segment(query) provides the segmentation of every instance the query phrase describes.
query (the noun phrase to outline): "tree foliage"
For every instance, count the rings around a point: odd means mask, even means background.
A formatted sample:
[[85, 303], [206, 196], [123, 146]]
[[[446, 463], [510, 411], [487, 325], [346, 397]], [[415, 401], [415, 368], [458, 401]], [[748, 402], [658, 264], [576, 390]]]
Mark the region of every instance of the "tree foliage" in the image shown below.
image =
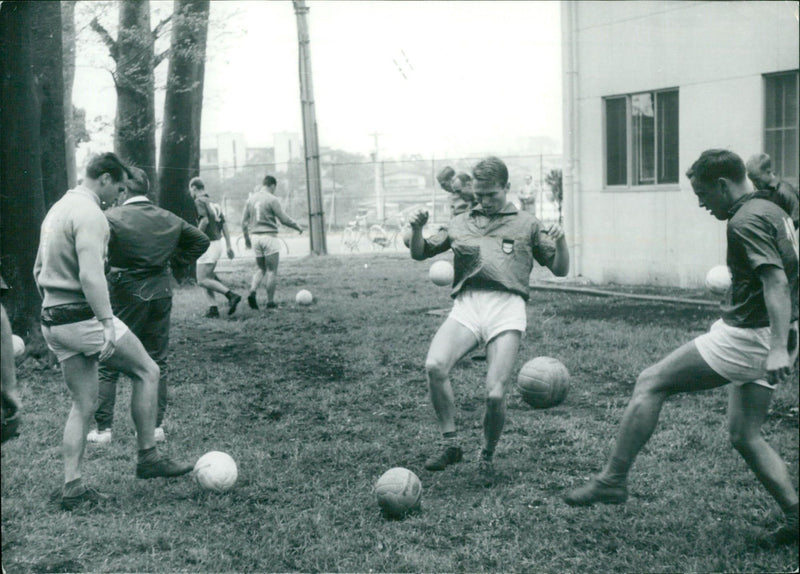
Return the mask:
[[552, 169], [545, 177], [545, 181], [550, 188], [553, 201], [557, 202], [559, 213], [559, 223], [562, 223], [563, 219], [562, 213], [563, 197], [562, 169]]

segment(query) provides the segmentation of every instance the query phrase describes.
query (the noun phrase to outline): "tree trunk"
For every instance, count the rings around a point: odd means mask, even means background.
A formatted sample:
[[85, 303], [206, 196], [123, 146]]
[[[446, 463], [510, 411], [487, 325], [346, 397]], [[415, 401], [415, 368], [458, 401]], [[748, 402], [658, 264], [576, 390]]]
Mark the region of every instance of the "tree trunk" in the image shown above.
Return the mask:
[[[188, 185], [191, 178], [199, 174], [199, 148], [204, 70], [209, 10], [209, 0], [176, 0], [174, 12], [161, 144], [159, 168], [160, 205], [193, 224], [197, 222], [194, 204], [189, 192]], [[193, 271], [189, 267], [173, 269], [176, 280], [182, 281], [193, 278]]]
[[31, 54], [40, 112], [40, 137], [42, 169], [42, 183], [46, 209], [56, 202], [69, 188], [67, 167], [64, 108], [64, 94], [62, 44], [62, 22], [60, 2], [32, 2], [31, 23], [32, 50]]
[[64, 66], [63, 64], [64, 102], [64, 120], [66, 128], [66, 135], [65, 140], [67, 179], [69, 188], [75, 187], [77, 180], [76, 151], [76, 141], [74, 125], [74, 110], [72, 100], [76, 60], [76, 34], [74, 17], [76, 0], [65, 0], [60, 2], [62, 19], [62, 47]]
[[11, 319], [14, 332], [26, 338], [37, 331], [41, 302], [36, 289], [32, 272], [39, 241], [40, 226], [45, 211], [44, 204], [40, 139], [40, 111], [32, 68], [31, 39], [31, 22], [34, 9], [32, 2], [6, 1], [0, 5], [0, 119], [0, 219], [2, 231], [0, 235], [0, 255], [3, 277], [12, 289], [2, 299]]

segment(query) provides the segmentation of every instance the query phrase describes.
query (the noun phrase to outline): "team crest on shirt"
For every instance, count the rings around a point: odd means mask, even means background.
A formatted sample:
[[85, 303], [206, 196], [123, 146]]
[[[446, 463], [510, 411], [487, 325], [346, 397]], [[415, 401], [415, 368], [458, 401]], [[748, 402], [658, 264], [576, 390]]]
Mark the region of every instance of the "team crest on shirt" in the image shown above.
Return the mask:
[[511, 254], [513, 251], [514, 244], [514, 240], [512, 239], [503, 239], [502, 242], [502, 251], [506, 254]]

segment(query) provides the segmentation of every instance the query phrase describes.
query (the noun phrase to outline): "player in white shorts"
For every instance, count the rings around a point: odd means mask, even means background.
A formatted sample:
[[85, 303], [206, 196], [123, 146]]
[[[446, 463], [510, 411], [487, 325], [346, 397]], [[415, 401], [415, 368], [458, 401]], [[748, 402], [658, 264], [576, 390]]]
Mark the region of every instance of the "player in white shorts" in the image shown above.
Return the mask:
[[790, 217], [777, 205], [752, 193], [747, 183], [744, 164], [739, 156], [727, 150], [706, 150], [687, 172], [700, 206], [720, 220], [727, 220], [727, 263], [732, 275], [732, 283], [722, 307], [722, 317], [708, 332], [685, 344], [640, 374], [622, 420], [615, 445], [600, 475], [566, 494], [565, 501], [572, 506], [587, 506], [597, 503], [623, 503], [627, 498], [627, 476], [636, 456], [654, 432], [665, 398], [678, 393], [706, 390], [724, 385], [729, 385], [728, 422], [731, 442], [784, 512], [787, 522], [775, 531], [762, 533], [758, 542], [767, 547], [798, 542], [798, 497], [786, 465], [761, 433], [775, 386], [790, 378], [798, 347], [798, 237]]
[[478, 466], [479, 476], [484, 486], [491, 486], [495, 480], [493, 456], [504, 426], [506, 411], [505, 392], [513, 374], [521, 336], [526, 327], [526, 304], [529, 294], [529, 277], [535, 261], [547, 267], [558, 276], [566, 275], [569, 268], [569, 255], [563, 231], [558, 224], [546, 229], [533, 215], [520, 211], [505, 199], [509, 187], [507, 166], [495, 156], [479, 161], [473, 170], [473, 190], [477, 203], [468, 210], [450, 220], [446, 229], [425, 240], [421, 233], [429, 215], [423, 211], [415, 213], [410, 220], [412, 231], [410, 246], [412, 258], [422, 260], [452, 249], [454, 254], [454, 283], [451, 295], [455, 300], [451, 313], [438, 330], [431, 343], [425, 365], [432, 400], [442, 438], [440, 448], [424, 463], [427, 470], [442, 470], [462, 459], [463, 451], [457, 440], [454, 396], [449, 376], [456, 362], [484, 342], [487, 350], [486, 407], [484, 422], [484, 440]]

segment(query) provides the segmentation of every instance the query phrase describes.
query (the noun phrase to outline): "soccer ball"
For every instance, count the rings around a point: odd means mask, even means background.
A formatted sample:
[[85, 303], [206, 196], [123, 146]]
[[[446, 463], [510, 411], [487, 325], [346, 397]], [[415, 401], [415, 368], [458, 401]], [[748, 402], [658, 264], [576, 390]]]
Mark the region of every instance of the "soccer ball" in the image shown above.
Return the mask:
[[223, 492], [231, 488], [236, 482], [238, 475], [237, 465], [231, 456], [223, 452], [217, 451], [210, 451], [202, 456], [196, 463], [192, 473], [195, 480], [203, 489], [219, 492]]
[[711, 268], [708, 272], [705, 279], [705, 286], [713, 295], [724, 295], [727, 291], [731, 284], [731, 274], [729, 268], [725, 265], [718, 265]]
[[419, 509], [421, 504], [422, 486], [420, 481], [414, 472], [402, 467], [395, 467], [385, 472], [378, 480], [374, 486], [378, 504], [382, 511], [387, 517], [398, 518], [405, 516], [408, 512]]
[[429, 270], [429, 278], [436, 286], [444, 286], [453, 284], [454, 270], [452, 265], [447, 261], [441, 260], [432, 264]]
[[25, 345], [24, 340], [19, 336], [13, 333], [12, 337], [14, 356], [15, 359], [21, 357], [25, 352]]
[[298, 292], [296, 296], [296, 300], [297, 304], [305, 306], [311, 305], [313, 301], [313, 296], [310, 291], [303, 289]]
[[566, 397], [569, 387], [569, 373], [566, 367], [557, 359], [550, 357], [537, 357], [524, 364], [518, 375], [517, 382], [517, 388], [523, 400], [534, 408], [539, 409], [550, 408], [563, 402]]

